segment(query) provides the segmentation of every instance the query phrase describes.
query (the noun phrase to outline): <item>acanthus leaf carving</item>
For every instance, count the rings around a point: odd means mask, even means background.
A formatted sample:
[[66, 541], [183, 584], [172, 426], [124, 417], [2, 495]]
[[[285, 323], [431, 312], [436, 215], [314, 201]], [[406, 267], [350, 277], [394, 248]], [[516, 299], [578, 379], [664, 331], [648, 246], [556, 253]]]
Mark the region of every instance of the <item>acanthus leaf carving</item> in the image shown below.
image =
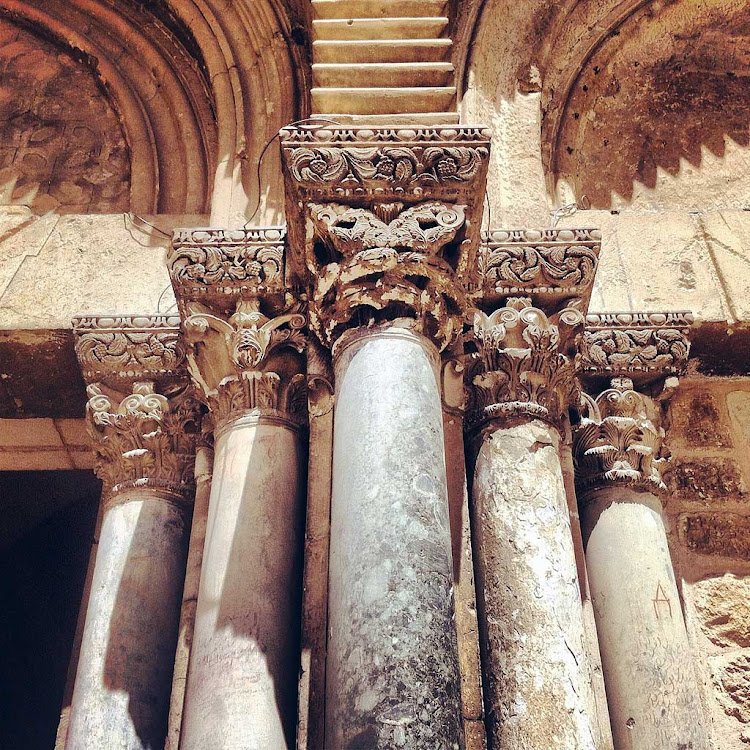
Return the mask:
[[576, 375], [576, 349], [584, 321], [582, 313], [568, 307], [550, 318], [526, 298], [510, 298], [506, 306], [488, 314], [481, 311], [474, 311], [472, 341], [476, 350], [471, 356], [467, 369], [467, 378], [470, 384], [467, 427], [475, 428], [495, 419], [539, 418], [558, 427], [569, 406], [578, 401], [579, 387]]

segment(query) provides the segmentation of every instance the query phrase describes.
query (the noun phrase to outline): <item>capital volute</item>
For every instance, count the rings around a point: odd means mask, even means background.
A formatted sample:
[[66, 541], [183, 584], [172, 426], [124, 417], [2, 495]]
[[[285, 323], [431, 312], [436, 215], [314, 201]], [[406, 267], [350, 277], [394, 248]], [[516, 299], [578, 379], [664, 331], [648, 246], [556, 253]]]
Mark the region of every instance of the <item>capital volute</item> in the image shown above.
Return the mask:
[[550, 316], [533, 304], [529, 298], [509, 298], [505, 306], [488, 313], [476, 309], [472, 314], [471, 351], [466, 369], [469, 397], [467, 428], [476, 429], [490, 422], [540, 419], [558, 427], [570, 405], [577, 401], [579, 389], [576, 373], [577, 346], [583, 329], [584, 317], [576, 308], [565, 308]]

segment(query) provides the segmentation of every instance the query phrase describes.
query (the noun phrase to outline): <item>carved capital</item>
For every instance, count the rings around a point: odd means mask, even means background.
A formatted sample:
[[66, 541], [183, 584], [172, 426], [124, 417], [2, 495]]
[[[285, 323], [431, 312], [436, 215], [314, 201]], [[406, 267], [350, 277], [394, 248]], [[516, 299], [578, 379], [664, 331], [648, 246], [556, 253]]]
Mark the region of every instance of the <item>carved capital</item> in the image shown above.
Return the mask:
[[688, 312], [672, 312], [668, 313], [601, 313], [588, 315], [582, 350], [582, 375], [588, 378], [625, 376], [641, 383], [679, 374], [686, 366], [690, 348], [688, 333], [694, 317]]
[[476, 351], [472, 354], [466, 376], [470, 385], [467, 427], [476, 428], [492, 420], [541, 419], [558, 426], [569, 406], [578, 400], [579, 388], [576, 376], [576, 350], [584, 322], [583, 316], [578, 310], [567, 308], [550, 317], [525, 298], [510, 298], [506, 306], [488, 315], [480, 311], [474, 312], [472, 341]]
[[666, 489], [661, 476], [662, 467], [666, 460], [663, 456], [664, 431], [661, 426], [659, 405], [651, 398], [633, 389], [633, 381], [628, 378], [614, 378], [609, 389], [604, 390], [596, 399], [585, 398], [586, 408], [580, 424], [574, 429], [573, 453], [576, 472], [576, 488], [582, 496], [592, 489], [620, 484], [639, 487], [658, 494]]
[[465, 302], [464, 288], [476, 255], [489, 152], [489, 131], [480, 127], [430, 128], [364, 127], [285, 128], [280, 133], [287, 189], [290, 244], [297, 252], [294, 258], [296, 274], [309, 280], [314, 290], [310, 313], [311, 326], [325, 345], [330, 346], [346, 328], [409, 318], [414, 319], [414, 328], [444, 350], [460, 331]]
[[476, 275], [472, 282], [472, 292], [481, 297], [485, 305], [496, 304], [499, 299], [517, 295], [531, 296], [541, 308], [548, 309], [550, 302], [572, 298], [578, 298], [583, 309], [587, 306], [596, 271], [601, 244], [601, 232], [596, 229], [575, 229], [512, 230], [494, 230], [484, 236], [478, 253]]
[[184, 324], [185, 338], [188, 345], [188, 368], [194, 383], [209, 407], [216, 423], [248, 413], [302, 425], [305, 421], [307, 396], [302, 355], [307, 341], [303, 332], [306, 322], [298, 305], [282, 314], [270, 318], [262, 311], [260, 298], [237, 300], [234, 313], [226, 319], [199, 303], [187, 303]]
[[131, 393], [119, 393], [100, 383], [92, 383], [87, 388], [87, 425], [95, 450], [95, 472], [103, 481], [108, 494], [113, 495], [128, 489], [142, 487], [155, 488], [190, 497], [194, 484], [194, 463], [196, 438], [200, 430], [200, 405], [188, 390], [170, 398], [156, 391], [154, 383], [137, 381], [132, 384]]

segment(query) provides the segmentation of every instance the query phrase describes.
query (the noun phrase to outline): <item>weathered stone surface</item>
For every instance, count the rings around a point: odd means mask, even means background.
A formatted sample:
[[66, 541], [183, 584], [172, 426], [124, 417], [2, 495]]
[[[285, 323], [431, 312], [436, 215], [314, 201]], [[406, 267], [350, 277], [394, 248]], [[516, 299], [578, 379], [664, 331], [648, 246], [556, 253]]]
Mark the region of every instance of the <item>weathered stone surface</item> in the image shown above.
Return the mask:
[[526, 423], [497, 429], [481, 442], [474, 471], [473, 504], [480, 631], [484, 666], [487, 719], [491, 746], [511, 750], [552, 746], [572, 750], [594, 750], [596, 733], [591, 675], [586, 646], [579, 584], [559, 452], [559, 439], [555, 430], [537, 419]]
[[726, 397], [726, 401], [731, 424], [734, 430], [736, 435], [741, 436], [741, 444], [745, 447], [750, 446], [750, 391], [738, 391], [729, 392]]
[[682, 500], [690, 502], [699, 502], [711, 505], [744, 500], [747, 492], [747, 488], [737, 461], [732, 458], [711, 458], [673, 459], [667, 465], [664, 478], [670, 493], [670, 500]]
[[[715, 671], [714, 682], [717, 692], [717, 696], [726, 714], [735, 718], [743, 724], [750, 724], [750, 657], [746, 655], [739, 655]], [[750, 738], [750, 733], [744, 730], [742, 739], [743, 743]]]
[[722, 556], [746, 560], [750, 560], [750, 517], [732, 513], [703, 513], [683, 516], [680, 525], [680, 535], [683, 542], [689, 549], [699, 554]]
[[692, 448], [709, 447], [716, 447], [721, 448], [732, 447], [732, 441], [728, 428], [721, 416], [717, 399], [711, 392], [705, 390], [679, 392], [670, 404], [670, 413], [672, 430], [683, 443]]
[[750, 578], [737, 576], [728, 573], [720, 577], [704, 579], [693, 584], [691, 588], [692, 595], [698, 615], [701, 628], [706, 636], [712, 643], [722, 647], [750, 647]]
[[408, 330], [392, 328], [354, 331], [338, 342], [335, 355], [336, 385], [329, 591], [329, 632], [327, 661], [326, 750], [393, 750], [453, 750], [462, 746], [458, 659], [453, 596], [453, 574], [437, 352], [433, 345]]

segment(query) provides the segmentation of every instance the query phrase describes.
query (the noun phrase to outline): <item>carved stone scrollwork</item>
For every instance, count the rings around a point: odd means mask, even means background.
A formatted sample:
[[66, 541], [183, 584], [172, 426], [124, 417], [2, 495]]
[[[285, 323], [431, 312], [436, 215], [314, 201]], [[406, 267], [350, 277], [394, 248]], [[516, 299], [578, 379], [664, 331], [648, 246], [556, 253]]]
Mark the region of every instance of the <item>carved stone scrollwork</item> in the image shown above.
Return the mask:
[[480, 311], [474, 312], [472, 341], [476, 349], [467, 368], [467, 378], [470, 384], [467, 427], [475, 428], [493, 420], [541, 419], [557, 426], [570, 405], [577, 402], [579, 394], [575, 362], [577, 346], [585, 319], [578, 310], [567, 308], [549, 318], [526, 298], [510, 298], [505, 306], [488, 315]]
[[601, 231], [594, 229], [546, 229], [542, 230], [493, 230], [484, 237], [478, 253], [476, 278], [473, 283], [486, 303], [496, 298], [523, 294], [538, 297], [576, 297], [588, 300], [595, 275], [601, 243]]
[[611, 376], [624, 375], [641, 380], [677, 374], [686, 366], [690, 348], [688, 334], [693, 318], [691, 314], [686, 312], [669, 313], [613, 313], [588, 315], [582, 350], [582, 371], [593, 376]]
[[666, 489], [660, 474], [666, 461], [662, 445], [665, 431], [661, 428], [659, 405], [652, 399], [634, 390], [630, 378], [616, 378], [611, 383], [612, 387], [602, 392], [595, 400], [586, 399], [587, 413], [575, 429], [573, 452], [576, 470], [576, 487], [582, 495], [594, 488], [617, 484], [635, 485], [656, 494]]
[[306, 322], [298, 307], [271, 318], [261, 311], [259, 298], [237, 300], [234, 314], [226, 320], [199, 303], [188, 303], [184, 328], [188, 349], [188, 368], [192, 378], [208, 405], [217, 424], [223, 420], [247, 413], [303, 424], [306, 420], [307, 402], [306, 381], [298, 355], [304, 351], [307, 342], [303, 332]]

